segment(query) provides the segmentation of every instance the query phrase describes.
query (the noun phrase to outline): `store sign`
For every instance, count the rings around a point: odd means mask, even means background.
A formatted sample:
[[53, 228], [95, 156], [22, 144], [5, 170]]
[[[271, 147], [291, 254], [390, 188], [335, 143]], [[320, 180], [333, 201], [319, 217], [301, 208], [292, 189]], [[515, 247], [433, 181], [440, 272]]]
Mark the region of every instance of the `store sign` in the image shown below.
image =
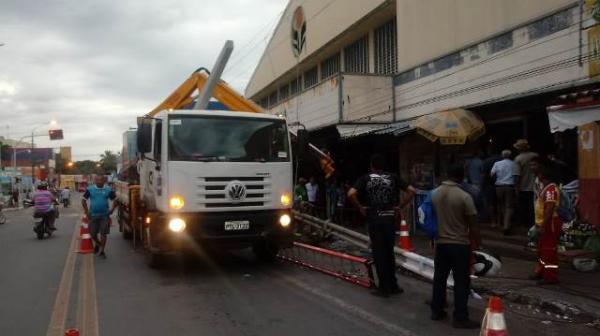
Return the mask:
[[297, 59], [301, 54], [304, 49], [306, 42], [306, 19], [303, 8], [300, 5], [294, 12], [292, 19], [291, 36], [291, 43], [293, 54]]

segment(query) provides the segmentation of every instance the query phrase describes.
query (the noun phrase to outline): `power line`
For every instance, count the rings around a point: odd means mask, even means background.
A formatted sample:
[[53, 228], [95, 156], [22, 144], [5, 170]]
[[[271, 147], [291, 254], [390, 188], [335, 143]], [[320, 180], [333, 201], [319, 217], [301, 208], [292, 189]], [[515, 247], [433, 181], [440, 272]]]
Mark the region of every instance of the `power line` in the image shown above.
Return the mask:
[[[451, 92], [447, 94], [433, 97], [417, 102], [379, 112], [377, 113], [346, 121], [344, 122], [359, 122], [366, 119], [370, 119], [404, 109], [425, 105], [447, 99], [459, 97], [495, 87], [500, 85], [504, 85], [556, 71], [563, 70], [578, 65], [579, 61], [579, 56], [569, 57], [555, 62], [531, 69], [499, 78], [483, 83], [459, 90]], [[368, 100], [361, 104], [351, 107], [355, 110], [365, 106], [389, 101], [390, 97], [384, 97], [374, 100]], [[335, 106], [339, 103], [338, 102], [320, 107], [321, 111], [334, 106]], [[547, 57], [540, 57], [540, 58], [518, 65], [521, 66], [526, 65]], [[585, 63], [589, 63], [591, 56], [585, 56], [581, 59]], [[456, 84], [451, 86], [458, 86], [474, 80], [470, 79]], [[312, 106], [320, 102], [313, 101], [304, 106], [304, 108]], [[305, 121], [310, 122], [322, 118], [314, 118]], [[358, 97], [362, 97], [370, 95], [370, 93], [366, 93]], [[426, 94], [428, 95], [440, 90], [436, 90]]]
[[[508, 56], [518, 51], [523, 51], [523, 50], [546, 43], [548, 43], [558, 38], [574, 33], [570, 31], [566, 33], [537, 43], [526, 48], [522, 48], [523, 46], [518, 47], [518, 50], [513, 49], [509, 52], [494, 56], [463, 68], [457, 70], [453, 72], [417, 85], [417, 87], [421, 87], [436, 81], [450, 76], [478, 65], [494, 60], [500, 59]], [[476, 78], [469, 78], [469, 82], [487, 77], [489, 76], [533, 63], [543, 59], [559, 55], [579, 48], [578, 46], [573, 48], [568, 49], [549, 55], [544, 56], [533, 60], [490, 73], [486, 73], [483, 75]], [[435, 91], [423, 93], [415, 97], [427, 96], [432, 93], [450, 88], [465, 83], [464, 81], [459, 83], [455, 83], [441, 89], [435, 89]], [[412, 90], [413, 86], [406, 89], [397, 91], [397, 94], [401, 94]], [[363, 105], [371, 104], [376, 101], [368, 100]], [[338, 104], [334, 103], [322, 108], [328, 108]], [[373, 90], [372, 91], [362, 95], [364, 96], [372, 94]], [[543, 65], [542, 67], [550, 66], [553, 64]], [[384, 102], [388, 97], [383, 97]], [[309, 106], [312, 104], [310, 103], [304, 106]], [[575, 57], [579, 59], [579, 56]], [[579, 22], [574, 23], [578, 24]]]
[[[331, 0], [322, 7], [314, 14], [306, 19], [306, 22], [308, 22], [320, 15], [321, 13], [335, 2], [339, 1], [337, 0]], [[287, 41], [288, 40], [284, 39], [283, 40], [276, 44], [271, 47], [274, 48]], [[246, 73], [247, 72], [247, 68], [246, 70], [243, 70], [242, 74]], [[267, 47], [269, 46], [267, 43]]]
[[[255, 50], [256, 45], [265, 41], [271, 34], [273, 32], [274, 26], [279, 20], [282, 16], [285, 11], [285, 9], [276, 15], [274, 19], [270, 21], [264, 26], [244, 45], [240, 48], [238, 53], [233, 59], [230, 65], [225, 71], [223, 75], [230, 73], [234, 69], [251, 53]], [[240, 55], [241, 51], [245, 50], [246, 48], [250, 48], [250, 51], [242, 56], [236, 56]]]
[[[552, 41], [566, 36], [571, 34], [575, 34], [576, 32], [568, 30], [566, 32], [545, 40], [540, 41], [539, 39], [532, 40], [524, 44], [512, 49], [507, 50], [496, 55], [494, 55], [479, 62], [474, 63], [450, 73], [444, 75], [444, 76], [435, 78], [428, 81], [424, 82], [400, 92], [401, 93], [412, 91], [426, 85], [438, 80], [455, 74], [461, 71], [463, 71], [479, 65], [511, 55], [517, 52], [523, 51]], [[578, 21], [564, 28], [567, 29], [571, 28], [576, 25], [578, 25], [583, 21]], [[413, 69], [407, 71], [414, 71], [414, 67]]]

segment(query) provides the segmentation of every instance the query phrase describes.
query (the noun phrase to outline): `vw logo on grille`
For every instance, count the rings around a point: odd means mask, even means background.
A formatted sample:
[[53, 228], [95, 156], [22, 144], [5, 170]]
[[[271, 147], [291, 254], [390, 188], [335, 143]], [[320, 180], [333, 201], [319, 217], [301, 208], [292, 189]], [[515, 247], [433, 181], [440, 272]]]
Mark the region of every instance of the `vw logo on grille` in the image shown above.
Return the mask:
[[243, 200], [246, 196], [246, 187], [239, 181], [231, 181], [226, 188], [227, 195], [230, 200], [234, 202], [239, 202]]

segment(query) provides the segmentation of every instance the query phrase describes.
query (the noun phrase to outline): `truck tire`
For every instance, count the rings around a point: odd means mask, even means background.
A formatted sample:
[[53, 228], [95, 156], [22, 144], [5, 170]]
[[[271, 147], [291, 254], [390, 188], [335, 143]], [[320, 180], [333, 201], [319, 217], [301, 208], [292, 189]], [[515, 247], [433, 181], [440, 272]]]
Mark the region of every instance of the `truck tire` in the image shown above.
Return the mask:
[[153, 269], [161, 269], [165, 267], [166, 263], [166, 256], [163, 254], [157, 252], [147, 251], [146, 252], [146, 262], [148, 266], [149, 267]]
[[127, 240], [131, 240], [133, 237], [133, 231], [131, 230], [128, 231], [126, 226], [125, 224], [126, 218], [124, 215], [125, 211], [123, 209], [121, 205], [120, 204], [118, 211], [118, 215], [117, 215], [119, 226], [119, 230], [121, 231], [123, 239]]
[[261, 260], [269, 263], [275, 261], [276, 258], [279, 251], [279, 246], [275, 243], [267, 241], [259, 241], [253, 245], [253, 251], [257, 257]]

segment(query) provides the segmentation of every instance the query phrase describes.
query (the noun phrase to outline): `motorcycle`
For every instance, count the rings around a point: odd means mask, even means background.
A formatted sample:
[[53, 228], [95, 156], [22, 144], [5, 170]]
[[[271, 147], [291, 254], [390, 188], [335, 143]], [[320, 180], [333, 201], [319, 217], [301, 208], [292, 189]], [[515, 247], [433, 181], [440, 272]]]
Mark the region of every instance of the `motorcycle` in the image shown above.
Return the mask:
[[[58, 203], [53, 203], [51, 211], [43, 215], [37, 216], [34, 213], [33, 220], [33, 230], [36, 234], [37, 238], [40, 240], [44, 239], [46, 235], [51, 238], [53, 231], [50, 227], [51, 221], [55, 220], [58, 216], [58, 209], [57, 207]], [[27, 199], [22, 202], [26, 208], [33, 206], [34, 204], [32, 200]], [[54, 217], [53, 219], [52, 213], [54, 213]]]

